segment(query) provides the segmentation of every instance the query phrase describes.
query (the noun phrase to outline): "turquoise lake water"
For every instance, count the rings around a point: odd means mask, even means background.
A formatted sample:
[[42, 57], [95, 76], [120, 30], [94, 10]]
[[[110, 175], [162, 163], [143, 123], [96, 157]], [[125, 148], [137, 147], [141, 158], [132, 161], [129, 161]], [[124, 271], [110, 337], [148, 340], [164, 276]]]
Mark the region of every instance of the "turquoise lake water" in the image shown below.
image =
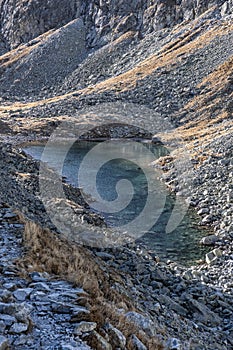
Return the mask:
[[[166, 201], [162, 213], [157, 221], [150, 230], [143, 234], [137, 241], [158, 256], [163, 260], [168, 260], [177, 261], [184, 264], [191, 264], [197, 260], [203, 258], [206, 251], [207, 250], [199, 245], [200, 239], [207, 234], [206, 230], [198, 226], [198, 219], [194, 212], [189, 210], [177, 228], [170, 233], [165, 232], [167, 224], [175, 203], [175, 197], [166, 189]], [[96, 179], [96, 187], [101, 197], [106, 201], [112, 201], [117, 198], [116, 185], [119, 180], [126, 179], [130, 181], [134, 190], [134, 194], [132, 200], [126, 208], [116, 213], [105, 213], [101, 212], [109, 226], [119, 226], [127, 224], [140, 214], [144, 207], [147, 199], [148, 191], [147, 179], [141, 167], [133, 162], [124, 159], [124, 148], [127, 144], [122, 143], [122, 158], [113, 159], [105, 163], [99, 170]], [[99, 145], [95, 142], [82, 141], [73, 145], [67, 154], [63, 167], [62, 174], [68, 182], [75, 186], [79, 186], [78, 179], [78, 173], [84, 158], [92, 148]], [[51, 150], [50, 155], [47, 159], [47, 163], [55, 169], [59, 168], [61, 156], [64, 150], [62, 145], [57, 145]], [[40, 160], [45, 145], [30, 145], [24, 148], [24, 151], [35, 159]], [[163, 147], [154, 145], [148, 143], [144, 145], [154, 154], [155, 159], [163, 155], [169, 153]], [[149, 160], [141, 150], [141, 145], [137, 147], [137, 143], [133, 151], [140, 160], [145, 170], [149, 168], [148, 162]], [[104, 160], [105, 156], [104, 148], [106, 147], [106, 154], [110, 152], [109, 145], [102, 143], [101, 152], [95, 151], [95, 160], [100, 162]], [[87, 180], [93, 169], [93, 163], [91, 160], [86, 166]], [[158, 191], [158, 180], [154, 179], [155, 192]]]

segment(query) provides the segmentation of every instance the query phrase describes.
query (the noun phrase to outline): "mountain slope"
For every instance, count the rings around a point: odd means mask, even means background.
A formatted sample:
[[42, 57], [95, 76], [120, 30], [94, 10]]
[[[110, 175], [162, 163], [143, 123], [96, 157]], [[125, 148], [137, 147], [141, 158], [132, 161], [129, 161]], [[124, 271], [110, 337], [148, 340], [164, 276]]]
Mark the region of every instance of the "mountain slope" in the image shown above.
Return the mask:
[[140, 0], [129, 1], [119, 0], [102, 1], [86, 0], [82, 1], [76, 0], [45, 0], [42, 2], [38, 0], [0, 0], [0, 26], [3, 39], [7, 48], [14, 48], [20, 44], [27, 42], [51, 29], [57, 29], [78, 17], [82, 18], [87, 29], [87, 42], [90, 47], [101, 46], [118, 37], [124, 33], [130, 30], [138, 31], [142, 35], [165, 28], [170, 28], [183, 21], [193, 20], [209, 9], [215, 7], [215, 10], [218, 15], [225, 15], [231, 13], [232, 9], [232, 0], [211, 0], [197, 1], [183, 0], [179, 1], [173, 0], [166, 1], [156, 0], [148, 0], [144, 1]]
[[[232, 317], [232, 286], [233, 246], [232, 242], [233, 198], [232, 170], [233, 130], [233, 1], [213, 0], [145, 0], [82, 0], [61, 1], [55, 0], [0, 0], [0, 129], [1, 191], [2, 199], [21, 211], [31, 220], [44, 225], [50, 224], [39, 197], [39, 162], [29, 158], [20, 148], [24, 142], [47, 140], [59, 124], [71, 125], [69, 136], [75, 136], [83, 130], [101, 125], [88, 135], [96, 137], [118, 137], [119, 120], [129, 126], [119, 135], [151, 138], [153, 133], [168, 145], [175, 145], [168, 157], [161, 157], [152, 164], [160, 171], [161, 178], [174, 193], [180, 197], [185, 193], [187, 202], [196, 209], [201, 225], [209, 225], [212, 235], [205, 237], [204, 241], [213, 246], [210, 253], [194, 266], [186, 267], [170, 262], [159, 262], [157, 257], [149, 258], [149, 252], [121, 248], [114, 250], [99, 252], [101, 276], [106, 274], [107, 288], [98, 273], [95, 277], [104, 287], [104, 299], [97, 300], [91, 320], [97, 323], [99, 334], [94, 331], [89, 342], [93, 348], [116, 348], [120, 341], [129, 343], [121, 349], [146, 349], [140, 341], [150, 345], [151, 334], [159, 334], [168, 350], [183, 348], [193, 350], [230, 349], [233, 344]], [[121, 280], [113, 278], [112, 269], [118, 269], [125, 278], [125, 287], [129, 288], [131, 301], [135, 299], [138, 308], [148, 316], [149, 320], [131, 313], [139, 324], [138, 338], [129, 338], [131, 327], [112, 330], [102, 328], [108, 318], [108, 302], [112, 291], [122, 292]], [[44, 245], [45, 232], [30, 222], [29, 242], [32, 250], [27, 250], [24, 267], [38, 268], [54, 274], [54, 263], [60, 267], [60, 252], [53, 255], [55, 243], [66, 248], [57, 235], [49, 234], [50, 239]], [[79, 191], [64, 183], [70, 206], [75, 208], [75, 201], [80, 195]], [[111, 316], [116, 325], [123, 323], [121, 317], [125, 310], [124, 300], [117, 300], [117, 313]], [[73, 258], [72, 244], [67, 254], [73, 265], [64, 267], [75, 275], [80, 266]], [[89, 263], [85, 259], [82, 264], [89, 288], [97, 294], [86, 268]], [[190, 167], [176, 170], [176, 160], [182, 160], [184, 152]], [[83, 213], [83, 197], [78, 209], [81, 220], [90, 219], [88, 209]], [[75, 315], [75, 322], [86, 319], [79, 311]], [[14, 224], [14, 214], [12, 222], [4, 223], [4, 231]], [[55, 209], [59, 203], [57, 199], [49, 204]], [[157, 117], [161, 125], [157, 130], [154, 126]], [[154, 350], [156, 345], [152, 344], [147, 348]], [[47, 303], [41, 315], [47, 312]], [[142, 328], [148, 336], [143, 337]], [[74, 279], [82, 284], [83, 279]]]

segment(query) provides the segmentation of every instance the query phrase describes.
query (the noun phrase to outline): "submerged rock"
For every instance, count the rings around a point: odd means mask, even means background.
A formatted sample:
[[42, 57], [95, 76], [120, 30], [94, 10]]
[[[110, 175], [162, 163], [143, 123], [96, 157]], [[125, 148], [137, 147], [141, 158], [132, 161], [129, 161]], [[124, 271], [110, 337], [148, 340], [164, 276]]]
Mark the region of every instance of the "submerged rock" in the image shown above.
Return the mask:
[[209, 246], [210, 245], [216, 245], [214, 244], [218, 241], [218, 237], [214, 235], [210, 235], [208, 236], [207, 236], [202, 239], [201, 240], [200, 242], [201, 244]]

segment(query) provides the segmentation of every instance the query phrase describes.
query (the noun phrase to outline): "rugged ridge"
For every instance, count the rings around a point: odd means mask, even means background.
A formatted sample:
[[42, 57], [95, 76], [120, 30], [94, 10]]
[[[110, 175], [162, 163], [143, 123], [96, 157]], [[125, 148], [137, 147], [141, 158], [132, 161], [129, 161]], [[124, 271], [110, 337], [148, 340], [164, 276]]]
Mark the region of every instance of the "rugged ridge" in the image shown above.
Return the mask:
[[214, 0], [210, 1], [206, 0], [197, 0], [193, 1], [187, 0], [171, 0], [167, 1], [159, 0], [135, 0], [130, 2], [122, 0], [118, 1], [112, 0], [108, 1], [104, 0], [95, 1], [93, 0], [86, 0], [82, 1], [76, 0], [45, 0], [42, 2], [38, 0], [0, 0], [0, 24], [1, 32], [6, 49], [17, 47], [19, 44], [27, 42], [51, 29], [57, 29], [72, 20], [81, 17], [83, 20], [87, 29], [87, 40], [88, 46], [92, 47], [101, 46], [130, 30], [138, 31], [140, 36], [150, 32], [159, 30], [165, 28], [170, 28], [183, 21], [194, 19], [212, 7], [217, 6], [216, 10], [219, 16], [231, 13], [233, 4], [232, 0]]

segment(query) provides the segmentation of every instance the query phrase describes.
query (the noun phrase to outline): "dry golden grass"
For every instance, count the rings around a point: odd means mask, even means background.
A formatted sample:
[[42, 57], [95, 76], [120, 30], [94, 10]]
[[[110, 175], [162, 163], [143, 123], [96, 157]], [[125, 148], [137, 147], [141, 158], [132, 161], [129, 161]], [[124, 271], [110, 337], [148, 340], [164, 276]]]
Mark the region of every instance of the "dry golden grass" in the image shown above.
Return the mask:
[[24, 57], [28, 55], [46, 39], [54, 30], [51, 30], [39, 36], [34, 44], [30, 46], [23, 44], [18, 47], [17, 48], [10, 51], [1, 56], [0, 57], [0, 68], [4, 68], [3, 69], [7, 68], [17, 62]]
[[211, 120], [203, 120], [197, 119], [183, 125], [173, 130], [173, 132], [162, 135], [158, 135], [164, 140], [168, 141], [177, 140], [177, 135], [179, 135], [179, 141], [181, 146], [185, 145], [186, 152], [188, 149], [190, 153], [189, 156], [192, 157], [198, 157], [201, 163], [208, 157], [199, 156], [194, 150], [195, 146], [195, 142], [198, 141], [200, 146], [204, 147], [209, 145], [211, 141], [225, 135], [233, 134], [233, 129], [232, 120], [229, 119], [227, 113], [223, 112], [216, 117]]
[[[224, 95], [229, 97], [233, 96], [233, 93], [231, 93], [231, 87], [233, 79], [233, 56], [226, 61], [226, 62], [221, 65], [205, 78], [203, 80], [197, 87], [202, 89], [207, 88], [208, 90], [202, 95], [200, 95], [189, 102], [185, 107], [185, 109], [198, 108], [211, 108], [211, 105], [215, 107], [221, 102], [224, 97]], [[208, 106], [207, 104], [208, 101]]]
[[178, 116], [185, 112], [185, 116], [181, 120], [182, 126], [174, 130], [174, 132], [165, 136], [171, 139], [176, 138], [176, 134], [179, 134], [183, 142], [186, 143], [188, 149], [192, 151], [195, 142], [199, 140], [199, 145], [206, 146], [214, 139], [229, 134], [233, 134], [232, 115], [233, 117], [233, 104], [230, 103], [233, 99], [232, 85], [233, 77], [233, 56], [227, 61], [218, 67], [199, 84], [198, 88], [203, 89], [201, 94], [193, 98], [182, 110], [178, 112]]
[[4, 69], [12, 65], [24, 57], [28, 55], [32, 51], [33, 47], [28, 47], [24, 45], [20, 46], [20, 47], [9, 52], [8, 52], [0, 57], [0, 65], [1, 69]]
[[119, 37], [113, 41], [111, 42], [111, 46], [115, 46], [119, 44], [120, 43], [124, 42], [124, 41], [134, 37], [135, 35], [135, 31], [129, 31], [123, 34]]
[[[116, 92], [133, 89], [140, 80], [142, 80], [153, 73], [159, 68], [164, 67], [170, 69], [171, 65], [177, 64], [179, 61], [181, 56], [184, 56], [193, 52], [208, 44], [214, 38], [218, 36], [222, 36], [233, 30], [233, 26], [226, 23], [219, 27], [220, 26], [213, 27], [209, 30], [204, 29], [201, 35], [202, 28], [198, 28], [194, 30], [189, 30], [180, 38], [164, 46], [160, 51], [146, 59], [132, 69], [118, 76], [110, 78], [93, 86], [55, 97], [28, 103], [15, 103], [8, 106], [4, 106], [0, 107], [0, 111], [7, 110], [28, 109], [39, 106], [42, 106], [46, 104], [55, 103], [70, 98], [74, 98], [73, 94], [87, 95], [91, 93], [99, 93], [111, 90]], [[130, 32], [116, 40], [115, 44], [117, 44], [117, 40], [125, 40], [129, 36], [134, 34]]]
[[83, 286], [91, 295], [102, 296], [105, 289], [109, 287], [109, 282], [99, 266], [94, 260], [92, 254], [82, 247], [75, 244], [71, 244], [61, 237], [60, 237], [48, 230], [44, 230], [36, 224], [32, 222], [26, 222], [23, 240], [26, 248], [27, 252], [23, 260], [26, 263], [25, 266], [32, 266], [32, 270], [36, 267], [40, 270], [48, 271], [49, 273], [67, 278], [72, 282]]
[[198, 85], [198, 87], [202, 87], [208, 84], [211, 88], [216, 89], [224, 83], [227, 84], [229, 80], [229, 77], [233, 77], [233, 57], [230, 57], [228, 60], [221, 65], [212, 73], [202, 81], [202, 83]]
[[[150, 337], [130, 322], [126, 320], [118, 310], [123, 308], [126, 311], [133, 310], [138, 311], [133, 302], [126, 294], [121, 294], [112, 287], [114, 283], [124, 284], [118, 272], [112, 270], [108, 270], [103, 267], [103, 262], [97, 259], [89, 250], [74, 243], [71, 243], [64, 238], [46, 229], [43, 229], [35, 223], [30, 221], [26, 221], [21, 214], [21, 220], [25, 222], [25, 227], [23, 241], [26, 250], [25, 255], [16, 262], [25, 277], [27, 275], [26, 271], [45, 271], [51, 274], [56, 278], [62, 278], [84, 288], [89, 295], [84, 303], [90, 307], [90, 315], [88, 319], [97, 323], [99, 333], [104, 323], [109, 322], [122, 331], [128, 340], [132, 334], [136, 334], [150, 350], [163, 350], [162, 346], [156, 337]], [[94, 338], [89, 336], [88, 343], [93, 346]], [[132, 349], [129, 345], [126, 349]]]

